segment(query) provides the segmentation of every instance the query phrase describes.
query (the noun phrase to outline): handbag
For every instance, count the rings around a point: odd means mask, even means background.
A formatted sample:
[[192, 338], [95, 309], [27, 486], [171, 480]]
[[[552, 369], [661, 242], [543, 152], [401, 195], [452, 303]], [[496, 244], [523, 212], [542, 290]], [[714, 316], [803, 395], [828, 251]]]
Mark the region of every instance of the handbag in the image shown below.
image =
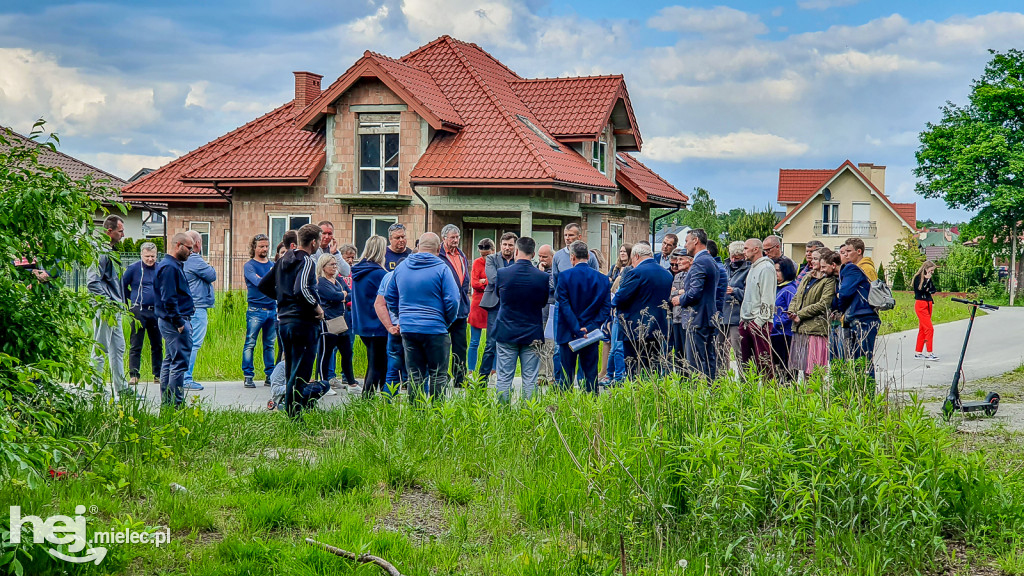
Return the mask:
[[332, 319], [326, 320], [326, 328], [329, 333], [336, 335], [342, 334], [348, 331], [349, 327], [347, 324], [343, 315], [340, 315]]

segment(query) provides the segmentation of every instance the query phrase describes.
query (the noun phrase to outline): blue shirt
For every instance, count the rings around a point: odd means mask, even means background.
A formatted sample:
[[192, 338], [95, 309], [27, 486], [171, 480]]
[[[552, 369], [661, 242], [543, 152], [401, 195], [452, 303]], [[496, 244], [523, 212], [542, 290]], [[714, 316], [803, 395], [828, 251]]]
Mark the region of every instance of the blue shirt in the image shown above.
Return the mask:
[[267, 276], [275, 263], [269, 261], [262, 263], [251, 258], [243, 267], [245, 281], [247, 289], [247, 296], [249, 306], [275, 310], [277, 306], [276, 301], [270, 298], [258, 290], [258, 286], [263, 277]]
[[155, 306], [155, 294], [156, 266], [147, 266], [140, 260], [129, 266], [125, 271], [121, 281], [126, 303], [131, 308], [140, 306], [148, 308]]

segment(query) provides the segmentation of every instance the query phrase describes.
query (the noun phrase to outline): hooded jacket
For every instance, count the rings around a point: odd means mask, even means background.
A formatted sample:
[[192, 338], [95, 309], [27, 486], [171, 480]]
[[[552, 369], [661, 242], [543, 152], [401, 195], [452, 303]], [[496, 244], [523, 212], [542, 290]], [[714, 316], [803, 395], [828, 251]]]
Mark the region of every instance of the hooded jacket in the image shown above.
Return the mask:
[[393, 282], [388, 286], [384, 296], [389, 310], [399, 313], [401, 332], [415, 334], [448, 334], [448, 328], [456, 319], [459, 313], [461, 298], [461, 289], [454, 277], [449, 266], [435, 254], [420, 252], [411, 255], [400, 263], [394, 272]]
[[871, 282], [859, 265], [849, 263], [843, 265], [840, 270], [838, 291], [833, 302], [833, 309], [842, 312], [844, 316], [844, 323], [848, 326], [851, 321], [879, 321], [878, 313], [869, 305], [868, 298]]
[[878, 279], [877, 273], [877, 269], [871, 257], [862, 257], [857, 265], [862, 271], [867, 278], [869, 282], [873, 282]]
[[774, 261], [766, 256], [761, 256], [751, 267], [747, 275], [744, 294], [739, 317], [744, 321], [753, 321], [759, 326], [763, 326], [767, 323], [771, 323], [774, 317], [777, 288], [777, 278]]
[[374, 306], [380, 284], [386, 273], [385, 269], [375, 262], [363, 259], [352, 267], [352, 290], [351, 294], [352, 306], [352, 328], [357, 336], [380, 337], [387, 336], [388, 332], [378, 318]]
[[282, 323], [316, 323], [317, 308], [321, 302], [317, 289], [317, 282], [313, 258], [303, 250], [295, 249], [289, 251], [276, 263], [268, 274], [258, 283], [258, 290], [278, 303], [278, 321]]
[[730, 326], [737, 326], [740, 321], [740, 309], [742, 304], [747, 275], [750, 268], [750, 263], [746, 260], [742, 260], [737, 263], [730, 260], [725, 266], [728, 273], [728, 282], [727, 286], [733, 288], [733, 292], [726, 295], [723, 315], [724, 323]]

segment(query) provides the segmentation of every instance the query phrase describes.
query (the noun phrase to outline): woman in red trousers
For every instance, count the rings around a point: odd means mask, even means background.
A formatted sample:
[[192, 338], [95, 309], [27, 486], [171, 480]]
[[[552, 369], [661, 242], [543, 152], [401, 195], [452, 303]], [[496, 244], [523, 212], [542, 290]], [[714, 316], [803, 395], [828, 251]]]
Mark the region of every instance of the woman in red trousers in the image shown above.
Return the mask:
[[[934, 330], [932, 322], [932, 316], [934, 303], [932, 295], [937, 291], [933, 281], [933, 275], [937, 265], [930, 261], [926, 261], [913, 279], [913, 283], [915, 298], [915, 311], [919, 319], [919, 328], [915, 351], [915, 358], [930, 361], [940, 360], [933, 352], [933, 342]], [[926, 347], [927, 354], [923, 353]]]

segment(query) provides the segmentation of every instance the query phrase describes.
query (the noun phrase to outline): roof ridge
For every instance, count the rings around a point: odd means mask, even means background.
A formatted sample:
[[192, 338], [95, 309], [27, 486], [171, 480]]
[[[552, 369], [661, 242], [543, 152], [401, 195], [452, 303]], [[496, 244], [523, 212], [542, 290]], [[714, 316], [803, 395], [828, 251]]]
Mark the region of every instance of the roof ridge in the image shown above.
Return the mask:
[[[455, 45], [450, 37], [446, 37], [449, 45], [459, 60], [497, 109], [501, 111], [503, 117], [514, 132], [525, 145], [535, 159], [542, 167], [547, 177], [556, 178], [556, 173], [547, 161], [540, 153], [536, 146], [524, 133], [525, 128], [520, 126], [518, 121], [512, 117], [511, 113], [496, 95], [479, 73], [470, 63], [459, 47]], [[524, 102], [524, 107], [528, 108]]]
[[579, 76], [552, 77], [532, 78], [524, 78], [514, 82], [518, 83], [547, 82], [554, 81], [577, 80], [615, 79], [624, 79], [624, 75], [620, 74], [611, 74], [607, 75]]
[[445, 34], [428, 43], [423, 45], [404, 55], [397, 60], [403, 62], [407, 59], [409, 59], [425, 51], [429, 48], [446, 40], [452, 40], [449, 35]]
[[686, 196], [684, 193], [666, 180], [659, 174], [655, 171], [651, 169], [645, 164], [639, 160], [635, 157], [626, 152], [617, 152], [617, 154], [621, 154], [625, 156], [634, 162], [635, 162], [649, 171], [656, 177], [668, 186], [680, 193], [681, 195]]
[[486, 50], [475, 43], [469, 43], [456, 39], [452, 40], [475, 48], [481, 52], [491, 60], [500, 66], [518, 79], [522, 79], [522, 77], [517, 73], [492, 55]]
[[[117, 180], [127, 185], [127, 180], [121, 178], [107, 171], [97, 167], [59, 150], [55, 147], [47, 150], [101, 173], [115, 180]], [[15, 131], [13, 128], [0, 125], [0, 131], [5, 130], [24, 141], [33, 144], [37, 149], [46, 143], [40, 143]], [[59, 143], [59, 139], [56, 141]]]
[[[264, 129], [255, 131], [245, 137], [240, 139], [232, 145], [191, 167], [181, 175], [186, 176], [190, 173], [197, 171], [201, 168], [223, 157], [282, 125], [290, 120], [283, 113], [281, 118], [272, 120]], [[273, 110], [273, 111], [243, 125], [236, 129], [233, 133], [270, 116], [281, 111], [288, 106], [293, 104], [294, 100], [288, 103]]]

